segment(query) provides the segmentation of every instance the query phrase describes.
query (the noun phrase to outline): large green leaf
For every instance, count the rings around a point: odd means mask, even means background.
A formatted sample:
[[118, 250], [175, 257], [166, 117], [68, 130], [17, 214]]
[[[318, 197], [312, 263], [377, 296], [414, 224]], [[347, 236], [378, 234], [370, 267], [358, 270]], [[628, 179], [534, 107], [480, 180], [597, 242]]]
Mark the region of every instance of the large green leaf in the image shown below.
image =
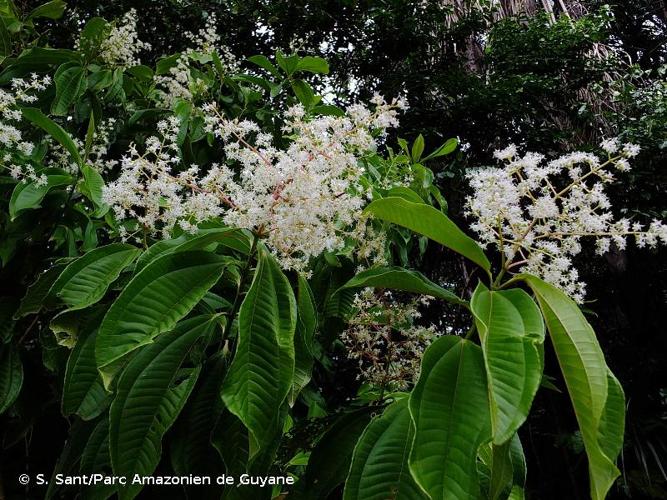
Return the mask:
[[303, 498], [310, 500], [318, 500], [327, 498], [334, 489], [345, 481], [349, 470], [356, 444], [371, 418], [371, 408], [363, 408], [339, 416], [318, 441], [310, 456], [305, 474], [299, 482]]
[[167, 240], [162, 240], [150, 246], [139, 258], [136, 265], [138, 271], [154, 260], [158, 257], [163, 255], [191, 250], [203, 249], [210, 245], [218, 244], [241, 252], [245, 254], [250, 253], [250, 241], [247, 233], [242, 230], [230, 228], [215, 228], [213, 229], [200, 229], [196, 235], [185, 234], [173, 239]]
[[76, 145], [66, 131], [36, 108], [29, 108], [22, 108], [22, 113], [24, 117], [45, 131], [62, 146], [69, 152], [73, 160], [79, 165], [82, 163], [80, 154]]
[[[139, 352], [129, 363], [119, 378], [116, 395], [109, 412], [109, 445], [113, 474], [130, 477], [136, 474], [147, 476], [153, 473], [160, 460], [163, 436], [173, 423], [183, 407], [198, 378], [199, 368], [183, 369], [181, 365], [197, 340], [204, 335], [213, 324], [208, 316], [183, 321], [172, 331], [159, 337], [155, 342]], [[134, 498], [141, 489], [140, 485], [127, 485], [118, 492], [121, 500]]]
[[93, 430], [81, 455], [80, 468], [80, 472], [87, 474], [95, 472], [101, 472], [106, 469], [110, 469], [109, 444], [109, 422], [108, 418], [101, 418]]
[[110, 308], [101, 324], [96, 343], [96, 361], [106, 387], [111, 381], [128, 354], [143, 345], [151, 343], [156, 336], [170, 329], [192, 309], [221, 276], [225, 265], [224, 258], [205, 251], [189, 251], [161, 256], [147, 266], [132, 279]]
[[490, 268], [490, 263], [480, 246], [460, 229], [443, 213], [431, 206], [421, 203], [414, 203], [403, 198], [395, 197], [388, 197], [373, 201], [365, 210], [379, 219], [385, 220], [407, 228], [415, 232], [423, 235], [455, 251], [474, 262], [488, 272]]
[[190, 474], [201, 475], [215, 475], [224, 467], [220, 456], [211, 443], [211, 436], [216, 423], [220, 417], [224, 408], [220, 395], [220, 390], [224, 377], [227, 361], [224, 356], [218, 355], [208, 361], [204, 368], [197, 384], [174, 428], [173, 438], [171, 442], [171, 461], [175, 472], [180, 475]]
[[540, 346], [544, 340], [544, 325], [539, 308], [526, 292], [520, 289], [497, 291], [490, 291], [480, 283], [476, 289], [471, 300], [471, 307], [481, 339], [487, 375], [494, 444], [499, 445], [508, 441], [527, 417], [534, 397], [541, 382], [543, 366]]
[[297, 304], [297, 322], [294, 341], [295, 355], [295, 369], [292, 388], [290, 394], [290, 404], [293, 405], [300, 391], [309, 383], [314, 360], [313, 355], [313, 337], [317, 324], [317, 312], [315, 307], [313, 294], [305, 278], [299, 274], [298, 279]]
[[91, 216], [92, 217], [100, 217], [106, 214], [109, 209], [109, 205], [105, 204], [102, 198], [103, 191], [105, 184], [103, 177], [95, 168], [84, 163], [81, 167], [82, 178], [78, 185], [78, 190], [93, 203], [95, 210]]
[[51, 113], [60, 116], [66, 115], [73, 103], [82, 95], [86, 88], [87, 83], [86, 76], [86, 69], [75, 63], [66, 63], [57, 70], [54, 77], [56, 88], [56, 95], [51, 106]]
[[13, 403], [19, 394], [23, 383], [23, 366], [17, 350], [11, 345], [6, 345], [0, 344], [0, 415], [6, 411]]
[[120, 274], [137, 256], [140, 250], [128, 244], [115, 243], [92, 250], [68, 265], [53, 285], [49, 293], [59, 298], [72, 310], [82, 309], [99, 301], [105, 294], [109, 286], [117, 279]]
[[53, 284], [67, 265], [63, 263], [56, 263], [47, 270], [38, 275], [37, 279], [29, 286], [25, 296], [21, 300], [18, 311], [14, 314], [14, 318], [18, 319], [27, 315], [39, 312], [45, 307], [50, 305], [47, 300], [50, 290]]
[[608, 393], [604, 411], [601, 417], [600, 423], [598, 440], [603, 452], [609, 457], [613, 459], [619, 455], [622, 449], [625, 426], [625, 399], [624, 392], [621, 385], [612, 372], [608, 369]]
[[355, 288], [372, 287], [398, 290], [428, 295], [446, 300], [453, 303], [467, 306], [467, 302], [461, 299], [452, 292], [443, 288], [429, 280], [419, 272], [405, 269], [400, 267], [393, 266], [389, 267], [372, 268], [361, 272], [355, 276], [339, 289], [339, 291]]
[[93, 17], [88, 21], [81, 31], [79, 39], [79, 46], [88, 59], [92, 58], [98, 50], [99, 46], [108, 34], [110, 26], [102, 17]]
[[63, 386], [62, 409], [64, 415], [76, 414], [86, 421], [98, 416], [106, 407], [108, 395], [103, 386], [95, 361], [95, 345], [97, 330], [84, 336], [78, 340], [68, 359]]
[[409, 471], [408, 460], [414, 434], [414, 430], [408, 408], [408, 400], [405, 398], [389, 405], [380, 416], [374, 418], [364, 431], [355, 448], [352, 461], [343, 496], [344, 500], [382, 500], [393, 498], [410, 500], [428, 498], [416, 484]]
[[43, 17], [51, 19], [57, 19], [61, 17], [66, 7], [65, 1], [61, 0], [51, 0], [34, 8], [27, 16], [26, 21], [29, 21], [38, 18]]
[[281, 77], [280, 73], [276, 67], [272, 64], [266, 56], [262, 55], [253, 55], [248, 58], [248, 62], [249, 61], [259, 66], [268, 71], [275, 76]]
[[21, 78], [33, 72], [45, 72], [49, 70], [51, 66], [58, 65], [68, 61], [75, 61], [80, 59], [79, 54], [73, 50], [65, 49], [58, 49], [39, 47], [33, 47], [33, 48], [23, 51], [20, 56], [5, 68], [0, 75], [0, 85], [4, 85], [10, 82], [14, 78]]
[[169, 253], [173, 253], [173, 248], [174, 248], [185, 242], [190, 238], [190, 234], [182, 234], [175, 238], [160, 240], [150, 246], [140, 255], [135, 264], [135, 272], [139, 273], [144, 267], [158, 258]]
[[296, 303], [290, 284], [273, 257], [261, 247], [258, 254], [258, 263], [252, 284], [240, 308], [238, 321], [239, 329], [236, 352], [222, 387], [222, 397], [228, 409], [240, 418], [249, 431], [251, 456], [255, 455], [266, 442], [278, 423], [279, 410], [289, 391], [293, 380], [295, 359], [294, 346], [294, 335], [296, 323]]
[[536, 277], [529, 275], [521, 276], [535, 293], [544, 316], [561, 370], [572, 402], [588, 456], [591, 496], [595, 500], [603, 500], [619, 473], [614, 463], [622, 441], [622, 420], [619, 414], [624, 406], [622, 390], [614, 381], [610, 389], [607, 368], [602, 351], [597, 341], [594, 331], [575, 302], [560, 290]]
[[0, 64], [5, 57], [10, 55], [12, 50], [11, 36], [9, 32], [6, 27], [4, 19], [0, 18]]
[[76, 475], [79, 469], [75, 467], [80, 463], [81, 455], [85, 448], [91, 434], [94, 430], [97, 422], [93, 421], [74, 420], [69, 430], [69, 435], [54, 467], [50, 478], [48, 482], [48, 488], [44, 494], [46, 500], [54, 498], [61, 487], [56, 480], [56, 476], [60, 474], [65, 475]]
[[[79, 469], [79, 474], [92, 474], [94, 473], [112, 476], [109, 452], [109, 418], [101, 418], [91, 433], [87, 443], [81, 454]], [[111, 484], [103, 484], [99, 483], [82, 489], [80, 496], [80, 500], [105, 500], [116, 492], [118, 486]]]
[[525, 484], [526, 472], [525, 458], [519, 437], [516, 433], [512, 438], [500, 445], [496, 445], [490, 442], [480, 447], [479, 452], [480, 463], [477, 464], [481, 475], [486, 475], [487, 488], [483, 496], [490, 500], [507, 499], [514, 487], [523, 488]]
[[456, 498], [460, 500], [471, 499], [478, 500], [480, 491], [476, 460], [479, 446], [491, 438], [490, 412], [484, 363], [481, 348], [472, 342], [453, 336], [444, 336], [434, 342], [426, 351], [423, 358], [420, 377], [410, 397], [409, 406], [415, 427], [415, 434], [409, 459], [410, 469], [416, 481], [433, 500]]
[[329, 67], [327, 62], [324, 58], [309, 56], [305, 56], [299, 60], [295, 71], [307, 71], [312, 73], [321, 74], [327, 74], [329, 71]]
[[71, 175], [62, 173], [54, 169], [47, 169], [44, 173], [47, 181], [38, 183], [33, 181], [25, 182], [19, 182], [15, 187], [12, 193], [9, 204], [9, 213], [12, 220], [25, 210], [39, 208], [42, 201], [51, 189], [60, 186], [68, 185], [72, 183], [73, 179]]

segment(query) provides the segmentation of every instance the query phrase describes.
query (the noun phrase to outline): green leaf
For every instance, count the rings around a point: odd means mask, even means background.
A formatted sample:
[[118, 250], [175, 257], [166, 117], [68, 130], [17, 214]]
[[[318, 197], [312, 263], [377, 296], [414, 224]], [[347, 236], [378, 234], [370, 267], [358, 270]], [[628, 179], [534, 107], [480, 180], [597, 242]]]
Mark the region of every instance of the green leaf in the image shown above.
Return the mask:
[[84, 421], [93, 419], [106, 409], [108, 395], [103, 386], [95, 361], [95, 346], [97, 331], [93, 331], [78, 340], [68, 359], [63, 386], [62, 411], [64, 415], [78, 414]]
[[128, 244], [116, 243], [93, 249], [68, 265], [53, 285], [50, 294], [59, 298], [67, 305], [70, 310], [86, 308], [102, 299], [111, 283], [115, 281], [123, 270], [130, 265], [140, 252], [139, 249]]
[[289, 282], [275, 261], [265, 249], [259, 248], [258, 263], [252, 284], [240, 308], [238, 317], [239, 329], [236, 352], [222, 387], [222, 397], [228, 409], [239, 418], [249, 430], [251, 458], [264, 446], [278, 423], [279, 410], [289, 391], [293, 380], [295, 359], [294, 346], [294, 335], [296, 324], [296, 302]]
[[483, 357], [480, 347], [469, 341], [453, 336], [444, 336], [434, 342], [426, 351], [423, 358], [420, 377], [410, 397], [409, 408], [415, 427], [415, 435], [409, 460], [410, 469], [415, 480], [433, 500], [455, 498], [459, 500], [471, 499], [478, 500], [480, 491], [476, 461], [478, 447], [491, 438], [490, 414]]
[[4, 58], [5, 57], [10, 55], [12, 51], [11, 35], [10, 34], [6, 27], [4, 19], [0, 16], [0, 63], [2, 63]]
[[56, 95], [51, 106], [51, 113], [60, 116], [66, 115], [72, 105], [84, 92], [87, 86], [86, 71], [82, 67], [75, 63], [64, 63], [56, 72], [54, 77], [56, 88]]
[[28, 15], [26, 19], [28, 21], [41, 17], [53, 19], [57, 19], [61, 17], [66, 7], [66, 3], [62, 0], [53, 0], [40, 5], [31, 11]]
[[324, 58], [309, 56], [305, 56], [299, 60], [298, 65], [297, 63], [296, 71], [306, 71], [317, 74], [329, 74], [329, 67], [327, 62]]
[[45, 131], [62, 146], [69, 152], [73, 160], [79, 165], [82, 163], [80, 155], [77, 147], [67, 132], [61, 127], [45, 115], [37, 108], [22, 108], [22, 113], [24, 117]]
[[623, 446], [623, 440], [625, 428], [625, 396], [621, 385], [612, 372], [608, 369], [608, 393], [604, 411], [600, 419], [600, 423], [598, 440], [601, 448], [605, 455], [613, 459], [619, 455]]
[[91, 433], [87, 443], [81, 455], [80, 468], [80, 472], [87, 474], [95, 472], [101, 472], [106, 469], [110, 469], [109, 444], [109, 422], [108, 418], [101, 418]]
[[403, 291], [427, 295], [442, 299], [457, 304], [467, 306], [467, 302], [461, 299], [453, 293], [432, 282], [419, 272], [405, 269], [397, 266], [387, 267], [372, 268], [361, 272], [351, 279], [336, 292], [337, 293], [343, 290], [357, 288], [371, 287], [383, 289], [390, 289]]
[[[87, 474], [100, 473], [108, 476], [112, 476], [109, 452], [109, 422], [108, 418], [101, 418], [91, 433], [89, 438], [81, 454], [79, 470], [79, 474]], [[115, 493], [117, 489], [117, 485], [99, 483], [82, 488], [80, 495], [80, 500], [105, 500]]]
[[522, 446], [517, 433], [512, 438], [501, 445], [495, 445], [491, 442], [480, 447], [479, 452], [480, 463], [478, 464], [480, 473], [487, 476], [488, 490], [484, 492], [483, 497], [491, 500], [506, 499], [514, 487], [524, 488], [526, 473], [526, 465]]
[[239, 475], [247, 471], [248, 455], [248, 432], [241, 421], [236, 416], [225, 410], [218, 419], [216, 424], [211, 433], [211, 443], [216, 450], [223, 461], [225, 466], [225, 470], [228, 474]]
[[299, 393], [310, 381], [313, 364], [313, 337], [317, 324], [317, 314], [314, 297], [309, 285], [305, 278], [300, 274], [298, 275], [297, 308], [297, 320], [294, 343], [295, 351], [295, 369], [292, 388], [290, 395], [290, 405], [293, 405]]
[[435, 151], [428, 155], [421, 161], [425, 162], [431, 159], [447, 155], [451, 153], [455, 150], [458, 145], [458, 140], [454, 138], [450, 138], [441, 146]]
[[149, 67], [145, 65], [139, 65], [131, 67], [126, 70], [132, 75], [138, 79], [150, 82], [154, 76], [153, 70]]
[[425, 147], [424, 138], [422, 134], [419, 134], [413, 144], [411, 151], [411, 157], [413, 162], [415, 163], [419, 162]]
[[309, 108], [313, 105], [317, 103], [320, 99], [315, 96], [313, 89], [305, 81], [301, 80], [295, 80], [290, 83], [295, 94], [301, 103], [304, 107]]
[[572, 402], [588, 458], [591, 496], [595, 500], [603, 500], [619, 473], [614, 463], [622, 441], [622, 419], [619, 414], [624, 406], [622, 390], [613, 381], [610, 389], [609, 371], [606, 365], [603, 354], [592, 328], [575, 302], [560, 290], [536, 277], [529, 275], [521, 275], [522, 279], [527, 283], [536, 295], [547, 325], [552, 343]]
[[542, 378], [543, 363], [540, 347], [544, 340], [544, 325], [539, 308], [526, 292], [520, 289], [497, 291], [490, 291], [480, 283], [476, 289], [471, 300], [471, 307], [481, 339], [487, 376], [493, 434], [493, 443], [499, 445], [509, 440], [526, 419]]
[[135, 272], [138, 273], [149, 264], [158, 258], [170, 253], [174, 253], [172, 250], [189, 239], [190, 235], [186, 233], [171, 239], [160, 240], [148, 247], [138, 258], [135, 265]]
[[296, 70], [300, 59], [298, 55], [294, 54], [288, 56], [284, 56], [280, 51], [276, 51], [276, 61], [279, 67], [285, 72], [287, 76], [291, 76]]
[[299, 483], [304, 491], [304, 498], [318, 500], [327, 498], [334, 489], [345, 481], [349, 470], [356, 444], [371, 419], [371, 415], [369, 407], [346, 413], [338, 417], [319, 440], [312, 452], [304, 475]]
[[207, 362], [196, 386], [174, 428], [171, 443], [171, 461], [175, 472], [180, 475], [192, 474], [199, 475], [216, 475], [223, 466], [221, 458], [211, 443], [211, 434], [224, 408], [220, 395], [220, 388], [223, 380], [226, 367], [226, 358], [218, 355]]
[[[170, 428], [183, 407], [198, 378], [199, 368], [179, 370], [196, 341], [213, 325], [209, 317], [199, 317], [182, 322], [172, 331], [159, 337], [153, 344], [140, 351], [128, 364], [119, 379], [115, 398], [109, 411], [109, 441], [111, 464], [115, 475], [131, 477], [135, 474], [146, 477], [152, 474], [160, 461], [163, 435]], [[119, 490], [119, 499], [124, 500], [134, 498], [141, 489], [141, 485], [128, 485]]]
[[109, 25], [106, 20], [100, 17], [92, 17], [85, 25], [81, 32], [79, 39], [79, 46], [84, 53], [87, 59], [92, 59], [97, 52], [103, 40], [107, 37], [109, 30]]
[[124, 104], [126, 95], [125, 96], [124, 83], [124, 72], [123, 68], [116, 68], [113, 73], [111, 84], [108, 87], [103, 100], [108, 103], [113, 103]]
[[65, 49], [56, 49], [40, 47], [35, 47], [25, 51], [11, 64], [6, 67], [0, 74], [0, 85], [4, 85], [10, 82], [14, 78], [21, 78], [33, 72], [44, 72], [49, 71], [52, 66], [58, 65], [70, 61], [80, 61], [80, 56], [76, 51]]
[[397, 186], [388, 190], [387, 197], [397, 197], [406, 199], [408, 201], [416, 203], [425, 203], [421, 196], [411, 189], [403, 186]]
[[49, 305], [46, 299], [53, 284], [67, 265], [63, 263], [59, 263], [54, 265], [50, 268], [39, 275], [33, 284], [29, 286], [26, 294], [21, 301], [18, 311], [14, 315], [14, 319], [19, 319], [29, 314], [38, 313], [44, 307]]
[[420, 489], [410, 474], [408, 464], [408, 457], [414, 435], [414, 430], [408, 408], [408, 399], [404, 398], [388, 406], [380, 416], [374, 418], [366, 428], [356, 444], [348, 477], [345, 486], [343, 500], [384, 500], [390, 498], [411, 500], [428, 498]]
[[163, 75], [168, 73], [170, 69], [176, 65], [181, 56], [180, 52], [158, 60], [156, 64], [156, 75]]
[[333, 116], [340, 117], [345, 115], [345, 113], [342, 109], [337, 106], [328, 104], [330, 105], [318, 105], [313, 107], [311, 111], [315, 114], [327, 116]]
[[78, 186], [81, 193], [85, 196], [93, 203], [95, 210], [91, 215], [91, 217], [102, 217], [108, 212], [109, 207], [103, 200], [102, 196], [105, 183], [103, 178], [99, 172], [93, 167], [87, 164], [83, 164], [81, 167], [82, 179]]
[[23, 382], [23, 367], [17, 350], [11, 345], [0, 344], [0, 416], [14, 403], [20, 392]]
[[162, 256], [148, 265], [131, 280], [110, 308], [101, 324], [96, 343], [96, 361], [107, 388], [128, 354], [141, 346], [152, 343], [159, 334], [172, 329], [177, 322], [190, 312], [206, 293], [219, 280], [225, 266], [225, 259], [212, 253], [201, 251], [189, 251]]
[[56, 173], [55, 169], [48, 169], [45, 173], [46, 179], [45, 183], [37, 183], [33, 181], [27, 182], [19, 182], [15, 187], [12, 193], [9, 204], [9, 211], [10, 217], [13, 221], [22, 212], [26, 210], [39, 208], [42, 201], [51, 189], [61, 186], [68, 185], [73, 181], [73, 177], [67, 174]]
[[422, 234], [471, 260], [488, 272], [490, 268], [490, 264], [484, 252], [474, 240], [461, 231], [446, 215], [429, 205], [411, 202], [401, 198], [392, 197], [375, 200], [364, 209], [379, 219], [394, 223], [400, 226], [405, 227], [417, 233]]
[[55, 477], [59, 474], [68, 475], [74, 475], [77, 471], [76, 466], [79, 462], [90, 436], [96, 426], [96, 422], [90, 421], [74, 420], [69, 430], [69, 434], [64, 446], [63, 450], [58, 458], [48, 483], [48, 488], [45, 494], [46, 500], [53, 498], [59, 488]]
[[266, 70], [275, 76], [280, 77], [280, 73], [276, 67], [272, 64], [266, 56], [260, 55], [255, 55], [248, 58], [248, 62], [249, 61]]
[[248, 234], [242, 230], [229, 228], [216, 228], [214, 229], [202, 229], [194, 236], [187, 234], [182, 235], [176, 238], [168, 240], [162, 240], [150, 246], [139, 258], [136, 265], [137, 272], [143, 268], [158, 257], [169, 254], [190, 250], [202, 249], [213, 243], [219, 243], [220, 245], [228, 247], [247, 255], [250, 251], [250, 244]]
[[95, 122], [94, 112], [89, 113], [89, 119], [85, 139], [84, 149], [84, 153], [83, 162], [87, 161], [92, 147], [95, 136], [95, 131], [96, 127]]

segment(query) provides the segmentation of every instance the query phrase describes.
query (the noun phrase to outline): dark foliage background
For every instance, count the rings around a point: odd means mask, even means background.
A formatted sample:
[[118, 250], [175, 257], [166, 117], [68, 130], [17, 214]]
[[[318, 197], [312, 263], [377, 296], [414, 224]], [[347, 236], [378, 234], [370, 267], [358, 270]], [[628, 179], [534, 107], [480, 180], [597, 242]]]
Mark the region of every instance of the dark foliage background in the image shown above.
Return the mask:
[[[664, 1], [648, 0], [605, 2], [597, 0], [555, 2], [554, 13], [545, 13], [539, 1], [501, 1], [501, 11], [475, 8], [491, 2], [384, 0], [113, 1], [71, 0], [67, 28], [47, 31], [51, 45], [70, 47], [84, 21], [96, 15], [111, 19], [134, 7], [140, 12], [140, 38], [153, 44], [147, 62], [186, 47], [185, 31], [195, 31], [211, 12], [218, 16], [220, 34], [235, 54], [249, 56], [293, 48], [329, 59], [330, 77], [320, 82], [320, 90], [341, 103], [367, 98], [375, 91], [387, 96], [406, 95], [412, 107], [397, 134], [411, 141], [422, 132], [432, 148], [445, 138], [458, 136], [464, 146], [454, 159], [432, 166], [456, 220], [465, 194], [464, 174], [467, 168], [491, 163], [491, 151], [510, 142], [545, 153], [595, 147], [602, 137], [619, 135], [644, 146], [633, 171], [619, 179], [612, 194], [615, 207], [627, 207], [628, 214], [667, 219], [665, 208], [667, 125], [664, 79], [667, 54], [666, 7]], [[600, 258], [585, 254], [578, 263], [589, 288], [591, 318], [610, 365], [625, 389], [628, 406], [626, 441], [621, 463], [622, 475], [611, 495], [618, 498], [667, 498], [667, 381], [665, 375], [666, 338], [664, 324], [667, 296], [667, 252], [630, 249]], [[566, 397], [554, 391], [541, 390], [522, 434], [529, 465], [528, 498], [546, 499], [587, 498], [586, 459]], [[57, 424], [58, 402], [50, 400], [52, 380], [43, 379], [42, 370], [28, 368], [27, 392], [39, 418], [53, 422], [50, 426], [18, 421], [25, 433], [5, 433], [43, 442], [63, 443], [66, 428]], [[475, 285], [463, 262], [433, 248], [422, 261], [423, 271], [465, 289]], [[2, 467], [10, 477], [30, 464], [34, 470], [49, 470], [60, 451], [56, 445], [38, 447], [40, 455], [27, 457], [20, 441], [2, 443], [8, 452]], [[330, 388], [341, 400], [356, 390], [354, 376], [342, 374]], [[433, 307], [428, 316], [457, 324], [463, 320]], [[553, 359], [547, 359], [546, 373], [556, 373]], [[46, 435], [31, 434], [32, 429], [48, 429]], [[27, 9], [40, 2], [16, 2]], [[552, 381], [563, 390], [562, 381]]]

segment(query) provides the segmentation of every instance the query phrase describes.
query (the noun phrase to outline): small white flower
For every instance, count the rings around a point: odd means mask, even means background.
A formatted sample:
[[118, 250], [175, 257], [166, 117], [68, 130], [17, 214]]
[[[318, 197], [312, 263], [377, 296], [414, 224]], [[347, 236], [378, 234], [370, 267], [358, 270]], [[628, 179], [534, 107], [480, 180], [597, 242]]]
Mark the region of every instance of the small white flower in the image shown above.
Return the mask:
[[497, 159], [502, 161], [505, 160], [510, 160], [517, 155], [517, 147], [513, 144], [511, 144], [504, 149], [494, 151], [493, 155]]
[[630, 158], [634, 157], [638, 155], [641, 149], [639, 145], [634, 144], [630, 143], [626, 143], [623, 148], [623, 151], [622, 151], [624, 155]]
[[615, 137], [610, 139], [606, 139], [601, 142], [600, 147], [606, 152], [611, 155], [619, 151], [619, 141]]

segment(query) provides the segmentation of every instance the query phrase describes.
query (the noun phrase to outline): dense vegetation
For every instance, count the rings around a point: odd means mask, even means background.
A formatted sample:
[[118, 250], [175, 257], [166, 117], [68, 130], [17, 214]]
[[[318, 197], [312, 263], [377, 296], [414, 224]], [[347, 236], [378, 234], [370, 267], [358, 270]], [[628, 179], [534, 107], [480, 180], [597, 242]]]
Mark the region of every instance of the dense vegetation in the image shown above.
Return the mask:
[[[0, 498], [87, 497], [294, 498], [659, 498], [665, 495], [667, 442], [661, 311], [665, 303], [665, 168], [665, 10], [656, 2], [553, 2], [464, 1], [152, 2], [15, 2], [0, 0], [0, 355]], [[296, 483], [264, 488], [55, 485], [55, 474], [284, 476]], [[26, 487], [16, 479], [24, 472], [32, 478]], [[49, 485], [34, 484], [40, 472]]]

